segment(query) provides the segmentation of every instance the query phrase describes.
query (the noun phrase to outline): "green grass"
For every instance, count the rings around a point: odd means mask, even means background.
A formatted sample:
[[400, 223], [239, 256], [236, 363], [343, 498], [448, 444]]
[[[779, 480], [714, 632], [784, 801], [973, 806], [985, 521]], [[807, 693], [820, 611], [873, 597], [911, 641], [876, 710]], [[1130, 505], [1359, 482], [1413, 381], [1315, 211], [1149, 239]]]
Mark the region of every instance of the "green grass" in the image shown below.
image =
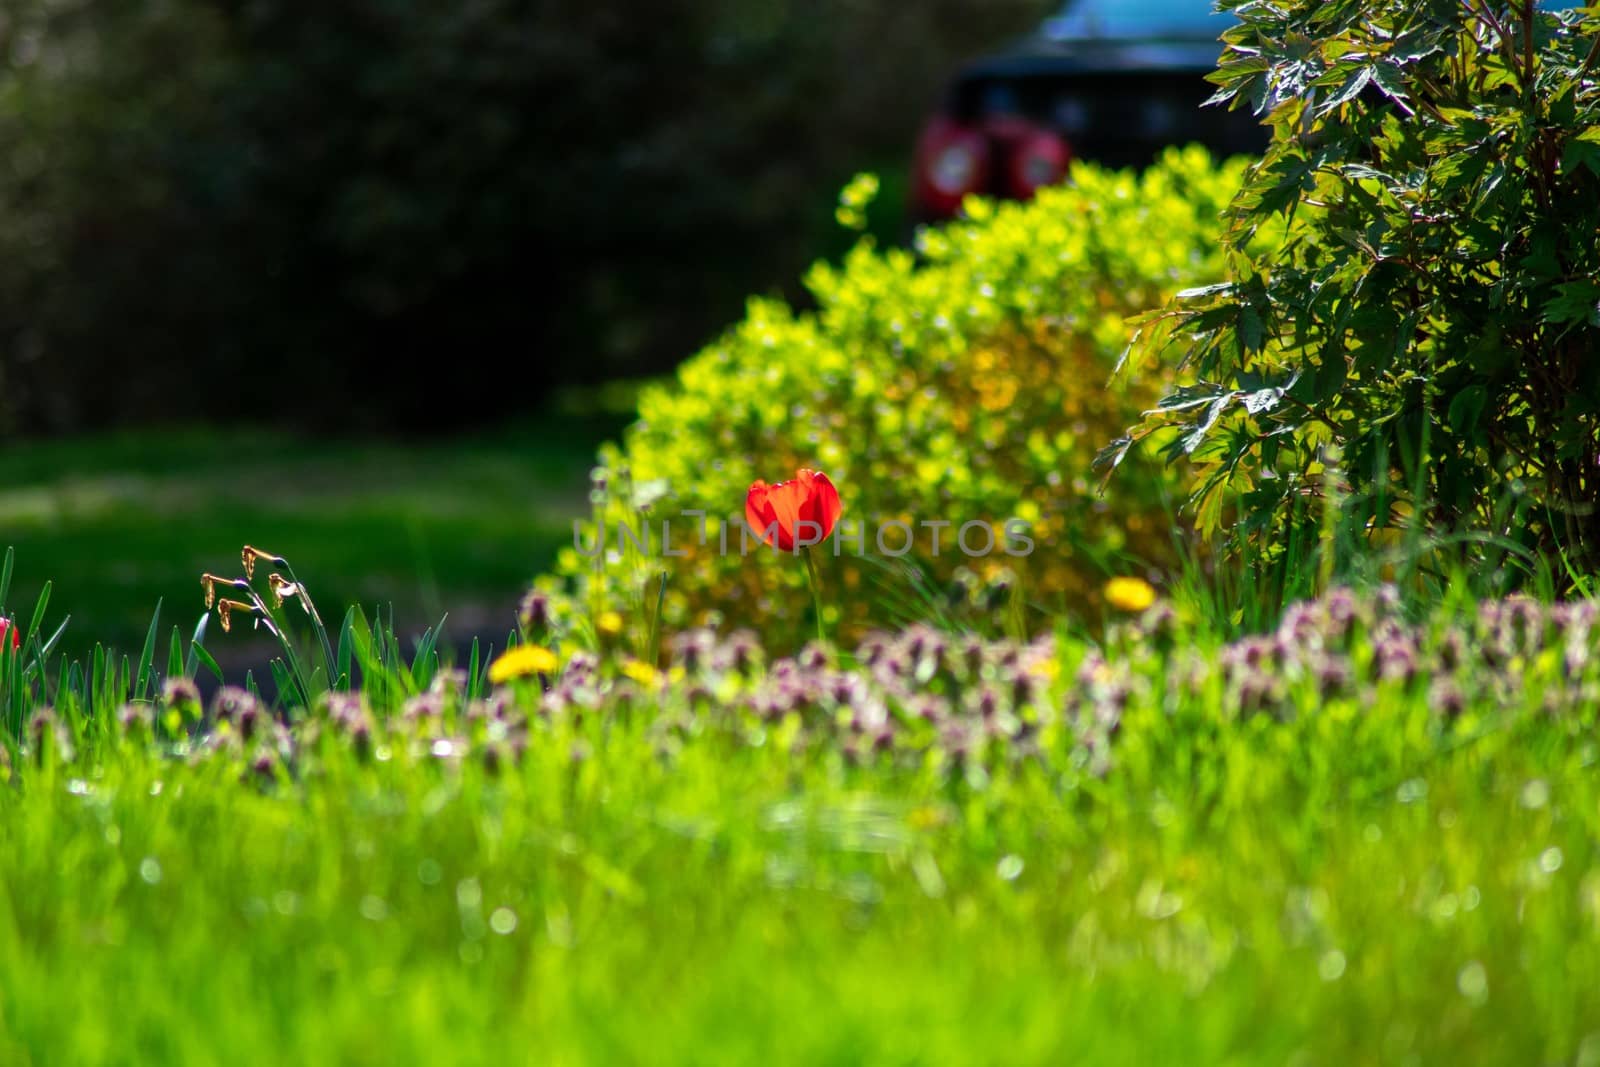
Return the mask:
[[[1189, 654], [1216, 663], [1220, 641], [1207, 631], [1181, 634], [1172, 654], [1113, 638], [1106, 651], [1133, 682], [1107, 766], [1096, 766], [1069, 720], [1045, 720], [1034, 751], [999, 743], [961, 763], [906, 721], [892, 757], [848, 759], [844, 719], [802, 710], [775, 722], [740, 710], [751, 682], [713, 674], [709, 703], [678, 682], [647, 696], [602, 666], [594, 708], [540, 706], [536, 684], [510, 690], [509, 728], [446, 708], [437, 728], [410, 725], [398, 702], [378, 705], [369, 759], [334, 716], [298, 721], [294, 757], [261, 779], [232, 731], [205, 745], [150, 745], [65, 702], [78, 759], [64, 764], [47, 744], [16, 754], [0, 805], [0, 1063], [72, 1063], [1135, 1063], [1573, 1063], [1600, 1053], [1600, 755], [1587, 698], [1548, 701], [1565, 683], [1556, 655], [1536, 652], [1496, 673], [1464, 662], [1465, 708], [1443, 717], [1423, 676], [1411, 684], [1383, 680], [1326, 701], [1297, 684], [1281, 716], [1243, 715], [1216, 673], [1190, 685], [1164, 681]], [[1083, 692], [1076, 673], [1091, 647], [1063, 639], [1045, 709]], [[520, 735], [526, 751], [490, 771], [480, 754]], [[1378, 642], [1357, 636], [1348, 662], [1366, 673]]]
[[[519, 593], [570, 536], [570, 517], [587, 513], [587, 474], [598, 442], [618, 429], [615, 417], [599, 415], [548, 417], [532, 424], [472, 438], [420, 443], [316, 442], [269, 432], [173, 429], [16, 445], [0, 455], [0, 541], [15, 546], [20, 566], [11, 604], [31, 607], [46, 577], [53, 581], [52, 604], [73, 616], [63, 647], [82, 652], [98, 642], [137, 650], [158, 599], [164, 604], [164, 620], [189, 631], [202, 612], [200, 573], [237, 574], [239, 547], [249, 542], [290, 557], [326, 602], [392, 606], [406, 626], [419, 630], [451, 612], [455, 634], [487, 632], [504, 637]], [[219, 656], [253, 647], [237, 637], [213, 641]]]

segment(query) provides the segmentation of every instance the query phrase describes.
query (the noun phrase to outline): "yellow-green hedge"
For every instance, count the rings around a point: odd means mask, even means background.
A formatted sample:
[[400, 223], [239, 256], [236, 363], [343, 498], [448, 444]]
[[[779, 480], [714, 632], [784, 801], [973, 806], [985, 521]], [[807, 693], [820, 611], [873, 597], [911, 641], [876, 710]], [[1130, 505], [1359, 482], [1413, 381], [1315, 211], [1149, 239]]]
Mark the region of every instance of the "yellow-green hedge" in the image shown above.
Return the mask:
[[[801, 465], [827, 472], [843, 497], [846, 521], [868, 521], [868, 559], [825, 551], [819, 559], [828, 626], [842, 637], [910, 614], [989, 614], [1003, 601], [1019, 624], [1030, 608], [1097, 610], [1096, 595], [1106, 577], [1170, 563], [1174, 551], [1171, 517], [1184, 494], [1177, 475], [1142, 457], [1131, 457], [1103, 497], [1091, 465], [1096, 452], [1134, 421], [1164, 382], [1147, 373], [1137, 385], [1108, 381], [1127, 340], [1126, 317], [1163, 303], [1174, 291], [1219, 279], [1218, 213], [1239, 184], [1242, 163], [1215, 164], [1200, 149], [1174, 150], [1141, 175], [1077, 165], [1067, 186], [1046, 191], [1029, 205], [969, 202], [969, 220], [923, 235], [919, 255], [862, 244], [839, 266], [817, 265], [807, 279], [817, 309], [801, 313], [772, 300], [752, 300], [745, 320], [682, 366], [673, 384], [647, 390], [621, 445], [602, 449], [594, 512], [607, 523], [607, 553], [593, 559], [567, 548], [543, 586], [558, 590], [569, 611], [595, 619], [608, 612], [610, 638], [639, 645], [651, 623], [665, 571], [663, 630], [709, 621], [752, 626], [779, 641], [814, 633], [803, 562], [766, 551], [740, 558], [736, 531], [727, 556], [718, 551], [718, 523], [738, 523], [753, 479], [785, 480]], [[971, 519], [1000, 525], [1012, 517], [1032, 523], [1033, 554], [969, 559], [956, 549], [954, 528]], [[894, 518], [951, 521], [935, 559], [929, 530], [917, 530], [914, 576], [872, 547], [876, 523]], [[651, 526], [650, 553], [615, 548], [617, 522]], [[707, 547], [696, 544], [696, 520], [679, 517], [686, 510], [706, 511]], [[661, 554], [662, 521], [671, 528], [673, 559]], [[586, 549], [595, 544], [592, 524], [582, 535]]]

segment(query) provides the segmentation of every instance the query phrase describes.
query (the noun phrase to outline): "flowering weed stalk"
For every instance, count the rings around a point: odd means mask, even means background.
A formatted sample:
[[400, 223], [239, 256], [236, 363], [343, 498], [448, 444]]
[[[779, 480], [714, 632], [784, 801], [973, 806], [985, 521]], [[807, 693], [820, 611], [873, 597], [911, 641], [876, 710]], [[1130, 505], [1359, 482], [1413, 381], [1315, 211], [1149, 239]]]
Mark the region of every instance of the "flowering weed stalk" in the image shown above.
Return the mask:
[[274, 566], [282, 567], [287, 573], [287, 579], [276, 573], [268, 575], [275, 602], [279, 607], [287, 599], [296, 599], [310, 619], [320, 644], [329, 678], [341, 685], [348, 684], [348, 679], [341, 678], [334, 673], [335, 658], [327, 630], [304, 583], [299, 579], [287, 558], [271, 555], [246, 544], [241, 553], [247, 577], [253, 577], [255, 559], [263, 559]]
[[[298, 578], [285, 558], [245, 544], [241, 557], [245, 578], [227, 578], [208, 573], [201, 576], [207, 610], [215, 610], [225, 633], [230, 632], [234, 614], [243, 614], [276, 638], [284, 653], [285, 676], [279, 676], [279, 683], [290, 682], [301, 700], [308, 706], [321, 694], [331, 689], [347, 687], [351, 683], [350, 671], [339, 666], [343, 658], [336, 658], [325, 626], [305, 586]], [[322, 661], [320, 667], [308, 670], [289, 633], [274, 613], [291, 600], [297, 602], [308, 617], [318, 640]], [[272, 571], [267, 578], [272, 601], [271, 608], [253, 584], [258, 560], [281, 569], [288, 575]], [[218, 587], [240, 593], [240, 598], [217, 597]]]

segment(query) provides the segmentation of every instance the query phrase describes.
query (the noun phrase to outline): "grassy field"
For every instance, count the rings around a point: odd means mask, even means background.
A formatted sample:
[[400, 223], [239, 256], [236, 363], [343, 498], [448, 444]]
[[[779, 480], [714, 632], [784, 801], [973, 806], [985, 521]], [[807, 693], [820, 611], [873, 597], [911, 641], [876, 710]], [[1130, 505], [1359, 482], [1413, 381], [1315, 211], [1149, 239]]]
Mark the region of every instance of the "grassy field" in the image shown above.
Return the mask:
[[[99, 642], [137, 650], [159, 599], [165, 622], [189, 632], [204, 610], [198, 577], [204, 570], [233, 576], [239, 569], [238, 547], [250, 542], [291, 558], [303, 578], [328, 602], [392, 606], [404, 625], [420, 630], [450, 612], [454, 634], [494, 633], [499, 641], [514, 621], [513, 606], [532, 575], [548, 565], [556, 547], [570, 539], [570, 516], [587, 512], [587, 473], [598, 442], [618, 429], [618, 418], [551, 416], [539, 422], [473, 438], [424, 443], [314, 442], [263, 431], [167, 430], [15, 445], [0, 453], [0, 546], [15, 545], [19, 565], [11, 603], [30, 610], [46, 579], [52, 582], [53, 619], [72, 614], [64, 649], [82, 652]], [[242, 661], [259, 656], [259, 642], [214, 640], [216, 654]]]
[[466, 1063], [1590, 1063], [1600, 1051], [1600, 813], [1592, 613], [1558, 617], [1524, 605], [1468, 606], [1413, 626], [1360, 603], [1351, 624], [1331, 601], [1264, 638], [1227, 643], [1154, 614], [1096, 644], [1065, 636], [1024, 646], [946, 638], [920, 628], [840, 658], [763, 661], [758, 649], [692, 638], [659, 675], [619, 657], [572, 656], [557, 679], [515, 678], [479, 701], [453, 676], [391, 664], [389, 681], [282, 726], [242, 702], [213, 709], [201, 732], [179, 729], [183, 698], [117, 715], [68, 706], [27, 726], [0, 801], [0, 1061], [8, 1063]]

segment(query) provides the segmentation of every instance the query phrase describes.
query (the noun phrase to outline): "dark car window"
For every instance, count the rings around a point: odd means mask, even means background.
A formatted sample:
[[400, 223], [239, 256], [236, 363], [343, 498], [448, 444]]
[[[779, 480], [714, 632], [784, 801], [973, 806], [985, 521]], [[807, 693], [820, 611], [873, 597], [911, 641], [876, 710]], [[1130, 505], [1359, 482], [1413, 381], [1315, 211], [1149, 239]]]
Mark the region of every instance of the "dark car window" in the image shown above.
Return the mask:
[[1216, 38], [1235, 21], [1232, 15], [1216, 12], [1212, 0], [1070, 0], [1055, 17], [1047, 21], [1043, 30], [1047, 36], [1061, 39], [1084, 38]]

